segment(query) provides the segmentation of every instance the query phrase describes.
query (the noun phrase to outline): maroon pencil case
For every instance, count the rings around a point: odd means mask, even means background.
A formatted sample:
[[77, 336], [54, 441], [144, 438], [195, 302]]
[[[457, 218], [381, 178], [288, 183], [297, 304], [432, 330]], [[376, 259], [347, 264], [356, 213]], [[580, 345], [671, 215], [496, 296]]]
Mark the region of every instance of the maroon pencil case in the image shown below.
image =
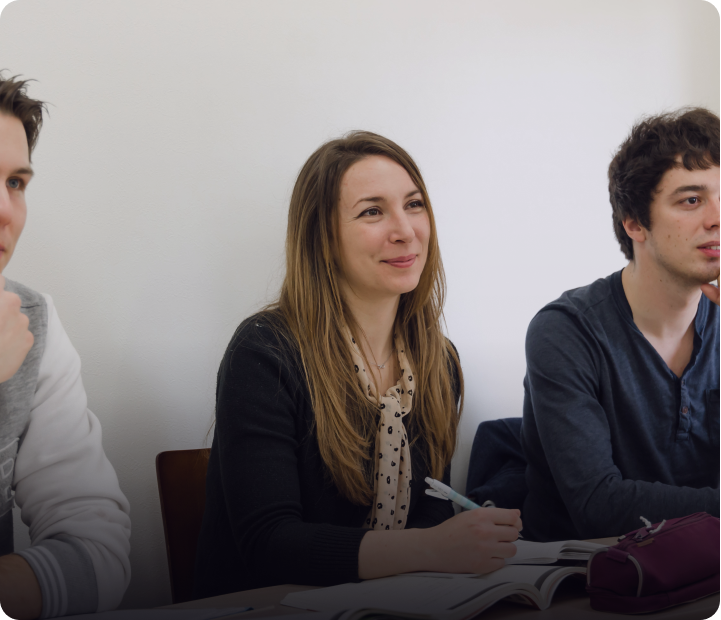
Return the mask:
[[703, 512], [644, 526], [621, 537], [616, 545], [599, 549], [592, 554], [588, 562], [586, 589], [590, 596], [591, 607], [597, 610], [628, 614], [652, 612], [701, 598], [719, 591], [719, 519]]

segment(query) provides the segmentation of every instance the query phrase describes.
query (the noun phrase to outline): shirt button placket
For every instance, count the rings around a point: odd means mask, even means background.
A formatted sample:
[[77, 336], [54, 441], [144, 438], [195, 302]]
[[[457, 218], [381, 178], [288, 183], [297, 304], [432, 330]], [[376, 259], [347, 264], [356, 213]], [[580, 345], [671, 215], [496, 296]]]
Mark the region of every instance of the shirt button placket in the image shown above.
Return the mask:
[[687, 440], [691, 424], [690, 405], [690, 401], [685, 379], [682, 379], [680, 383], [680, 391], [681, 397], [680, 401], [679, 422], [677, 436], [677, 440]]

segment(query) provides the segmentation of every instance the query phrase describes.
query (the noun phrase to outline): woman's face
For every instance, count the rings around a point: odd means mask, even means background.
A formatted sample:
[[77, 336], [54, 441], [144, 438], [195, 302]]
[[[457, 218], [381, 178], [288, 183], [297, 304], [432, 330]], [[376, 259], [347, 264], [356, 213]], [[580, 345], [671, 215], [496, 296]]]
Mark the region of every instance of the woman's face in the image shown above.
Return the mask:
[[420, 191], [403, 167], [385, 156], [369, 156], [351, 166], [344, 175], [341, 183], [338, 213], [338, 252], [344, 288], [350, 288], [345, 292], [367, 301], [387, 299], [411, 291], [417, 286], [426, 261], [430, 231], [430, 220]]

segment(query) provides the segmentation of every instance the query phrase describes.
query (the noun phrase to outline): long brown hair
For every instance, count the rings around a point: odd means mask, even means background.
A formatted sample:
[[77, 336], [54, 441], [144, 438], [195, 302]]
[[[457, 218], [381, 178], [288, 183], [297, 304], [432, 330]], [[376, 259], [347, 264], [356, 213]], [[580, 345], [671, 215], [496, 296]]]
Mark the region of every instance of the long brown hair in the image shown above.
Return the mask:
[[417, 288], [400, 296], [395, 328], [406, 344], [406, 351], [418, 382], [407, 426], [413, 441], [421, 441], [422, 454], [432, 475], [440, 479], [454, 452], [459, 413], [456, 408], [454, 382], [458, 383], [462, 404], [463, 382], [458, 356], [443, 334], [441, 325], [445, 291], [445, 278], [438, 245], [434, 218], [424, 182], [417, 166], [404, 150], [388, 139], [370, 132], [354, 131], [341, 138], [327, 142], [312, 154], [299, 173], [290, 202], [286, 243], [286, 273], [278, 301], [267, 308], [269, 314], [281, 319], [302, 362], [310, 393], [315, 419], [315, 429], [322, 458], [334, 483], [344, 497], [358, 505], [369, 505], [373, 498], [372, 469], [371, 465], [377, 425], [375, 408], [366, 398], [354, 372], [348, 345], [342, 328], [346, 324], [358, 341], [359, 328], [341, 295], [339, 284], [339, 268], [334, 259], [333, 245], [337, 235], [337, 215], [342, 177], [353, 164], [368, 156], [379, 155], [389, 158], [403, 167], [420, 191], [428, 212], [430, 227], [427, 259]]

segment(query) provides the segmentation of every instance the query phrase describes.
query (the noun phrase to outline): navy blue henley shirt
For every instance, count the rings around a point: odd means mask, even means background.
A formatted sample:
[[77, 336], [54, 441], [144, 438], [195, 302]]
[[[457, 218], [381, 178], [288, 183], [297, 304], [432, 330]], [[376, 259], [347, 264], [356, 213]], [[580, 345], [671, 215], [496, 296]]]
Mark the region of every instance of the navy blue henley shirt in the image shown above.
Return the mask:
[[681, 377], [676, 376], [634, 323], [619, 271], [586, 287], [568, 291], [540, 311], [531, 322], [526, 337], [526, 368], [522, 442], [528, 463], [526, 477], [530, 491], [523, 508], [524, 536], [532, 540], [580, 539], [620, 535], [642, 526], [640, 515], [654, 522], [702, 511], [719, 517], [719, 308], [702, 295], [696, 315], [693, 353]]

